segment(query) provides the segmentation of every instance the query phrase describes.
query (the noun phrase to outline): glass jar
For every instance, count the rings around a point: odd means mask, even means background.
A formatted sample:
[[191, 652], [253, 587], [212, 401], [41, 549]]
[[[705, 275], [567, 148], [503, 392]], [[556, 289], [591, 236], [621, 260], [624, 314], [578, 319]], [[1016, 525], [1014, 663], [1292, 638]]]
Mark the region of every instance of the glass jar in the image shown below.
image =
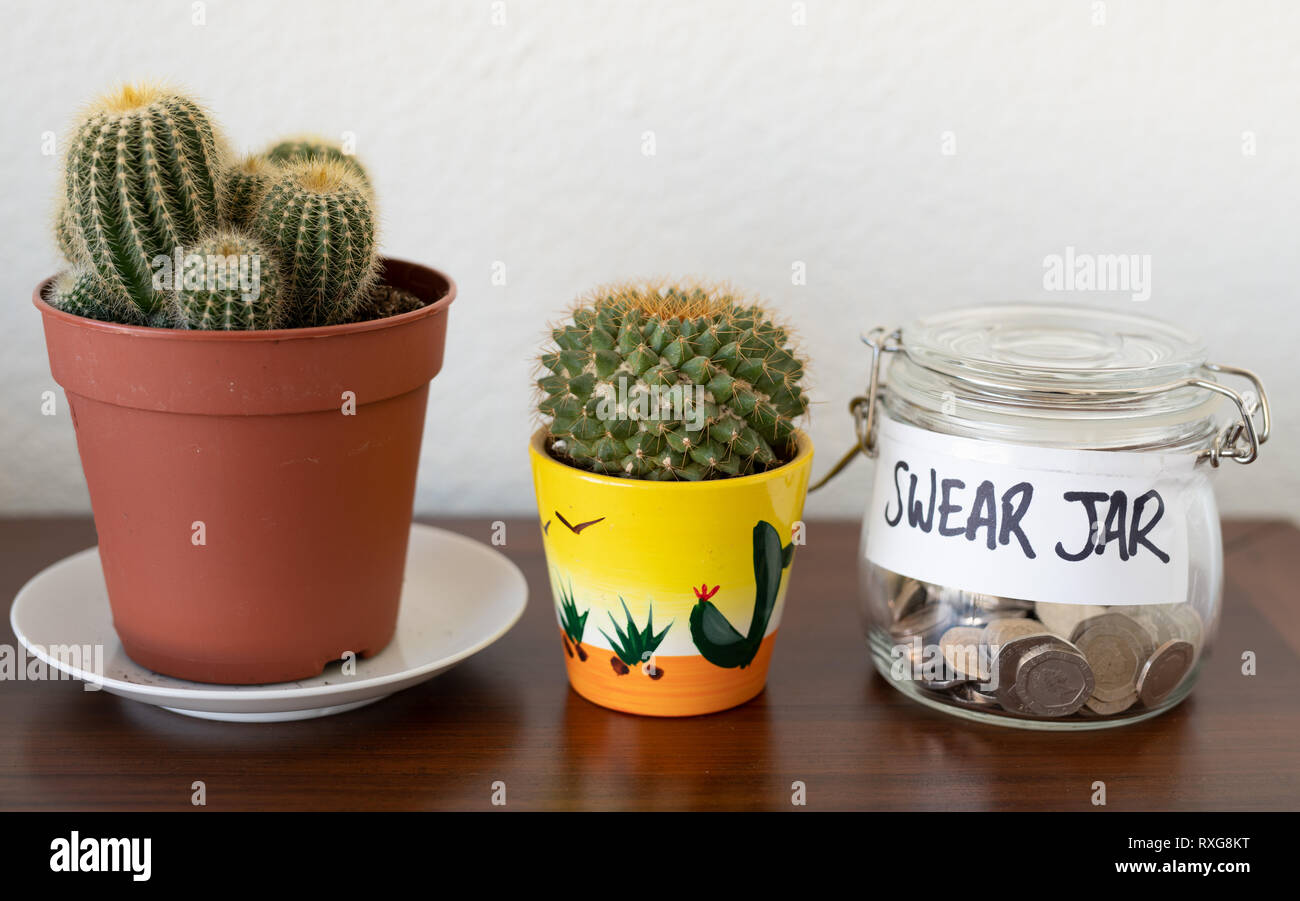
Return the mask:
[[[874, 355], [869, 391], [852, 405], [860, 449], [877, 461], [859, 549], [861, 605], [874, 666], [897, 689], [929, 706], [971, 719], [1041, 729], [1090, 729], [1148, 718], [1173, 707], [1189, 694], [1218, 625], [1223, 577], [1220, 526], [1210, 476], [1223, 460], [1250, 463], [1268, 436], [1270, 417], [1262, 384], [1247, 370], [1210, 364], [1202, 341], [1160, 321], [1116, 312], [1041, 305], [1003, 305], [958, 310], [864, 336]], [[1252, 388], [1239, 393], [1220, 379], [1227, 374], [1245, 379]]]

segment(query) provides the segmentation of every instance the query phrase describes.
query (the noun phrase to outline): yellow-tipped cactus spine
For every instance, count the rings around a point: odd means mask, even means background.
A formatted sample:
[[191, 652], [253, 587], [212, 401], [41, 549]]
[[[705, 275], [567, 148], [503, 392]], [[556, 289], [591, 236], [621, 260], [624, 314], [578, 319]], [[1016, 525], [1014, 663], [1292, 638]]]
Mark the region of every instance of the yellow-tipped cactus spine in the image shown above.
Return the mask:
[[84, 243], [90, 263], [109, 290], [130, 300], [141, 313], [152, 314], [165, 303], [165, 294], [154, 289], [154, 261], [157, 256], [174, 254], [175, 248], [193, 242], [216, 218], [216, 188], [222, 164], [221, 144], [205, 110], [192, 99], [159, 85], [128, 85], [90, 105], [73, 132], [65, 162], [65, 190], [71, 217]]
[[366, 299], [378, 275], [379, 263], [375, 248], [375, 217], [367, 188], [348, 167], [334, 160], [317, 157], [287, 165], [270, 187], [259, 208], [255, 224], [256, 233], [280, 262], [291, 326], [329, 325], [350, 321]]

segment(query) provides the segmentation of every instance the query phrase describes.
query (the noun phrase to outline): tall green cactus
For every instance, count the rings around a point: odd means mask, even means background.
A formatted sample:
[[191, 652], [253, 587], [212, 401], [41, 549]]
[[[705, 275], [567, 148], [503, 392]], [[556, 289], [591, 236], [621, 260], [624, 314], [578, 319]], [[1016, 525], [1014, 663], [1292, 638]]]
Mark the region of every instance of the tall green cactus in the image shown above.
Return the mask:
[[805, 368], [785, 329], [775, 324], [761, 307], [717, 286], [629, 284], [600, 289], [580, 301], [570, 320], [551, 331], [555, 346], [542, 355], [539, 410], [548, 420], [551, 451], [566, 462], [594, 472], [650, 480], [696, 480], [743, 476], [788, 462], [795, 450], [795, 420], [807, 411], [807, 399], [799, 385]]
[[347, 166], [321, 157], [288, 164], [269, 188], [259, 207], [254, 230], [280, 262], [288, 305], [288, 321], [291, 326], [327, 325], [350, 321], [373, 287], [380, 267], [375, 248], [375, 218], [367, 189]]
[[74, 130], [65, 159], [65, 190], [70, 213], [98, 276], [110, 290], [127, 298], [144, 314], [152, 314], [165, 303], [165, 294], [155, 289], [153, 260], [195, 240], [216, 219], [216, 190], [223, 157], [222, 144], [206, 112], [197, 102], [165, 86], [129, 84], [90, 105]]
[[175, 318], [182, 328], [209, 330], [249, 330], [278, 328], [284, 318], [276, 263], [261, 242], [246, 233], [234, 230], [220, 230], [186, 248], [186, 263], [182, 272], [176, 274], [173, 303]]
[[346, 152], [341, 143], [318, 135], [301, 135], [280, 140], [273, 144], [265, 151], [264, 156], [273, 163], [282, 166], [314, 158], [322, 158], [334, 161], [347, 168], [370, 190], [371, 184], [368, 172], [354, 155]]
[[245, 156], [234, 165], [224, 170], [219, 195], [219, 214], [222, 225], [237, 228], [245, 228], [252, 224], [262, 200], [278, 172], [276, 165], [263, 156], [250, 154]]

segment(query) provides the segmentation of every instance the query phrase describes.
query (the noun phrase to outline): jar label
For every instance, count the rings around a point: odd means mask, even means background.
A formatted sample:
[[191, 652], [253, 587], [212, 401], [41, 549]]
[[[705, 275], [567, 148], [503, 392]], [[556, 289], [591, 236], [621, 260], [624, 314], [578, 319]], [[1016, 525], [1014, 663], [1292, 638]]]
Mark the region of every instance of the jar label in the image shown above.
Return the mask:
[[1189, 572], [1187, 512], [1195, 486], [1195, 455], [1038, 448], [940, 434], [893, 420], [881, 412], [874, 483], [865, 520], [865, 557], [883, 568], [927, 582], [1011, 598], [1074, 604], [1123, 605], [1180, 602], [1186, 598]]

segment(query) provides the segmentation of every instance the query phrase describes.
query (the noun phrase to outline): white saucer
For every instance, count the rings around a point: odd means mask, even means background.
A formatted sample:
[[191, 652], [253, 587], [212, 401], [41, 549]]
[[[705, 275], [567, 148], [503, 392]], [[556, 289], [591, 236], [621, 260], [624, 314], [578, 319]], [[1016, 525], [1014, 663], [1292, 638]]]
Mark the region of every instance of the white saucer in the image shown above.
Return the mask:
[[[391, 643], [375, 657], [355, 660], [355, 675], [342, 675], [340, 663], [332, 664], [321, 675], [296, 682], [246, 686], [216, 685], [170, 678], [141, 667], [126, 656], [115, 634], [97, 549], [93, 547], [57, 562], [33, 577], [17, 594], [9, 617], [13, 630], [28, 652], [73, 677], [99, 683], [110, 693], [191, 716], [238, 722], [275, 722], [327, 716], [367, 705], [439, 674], [493, 643], [511, 628], [525, 609], [528, 585], [519, 569], [500, 552], [459, 534], [419, 524], [412, 525], [397, 631]], [[47, 647], [103, 645], [103, 676], [47, 654]]]

